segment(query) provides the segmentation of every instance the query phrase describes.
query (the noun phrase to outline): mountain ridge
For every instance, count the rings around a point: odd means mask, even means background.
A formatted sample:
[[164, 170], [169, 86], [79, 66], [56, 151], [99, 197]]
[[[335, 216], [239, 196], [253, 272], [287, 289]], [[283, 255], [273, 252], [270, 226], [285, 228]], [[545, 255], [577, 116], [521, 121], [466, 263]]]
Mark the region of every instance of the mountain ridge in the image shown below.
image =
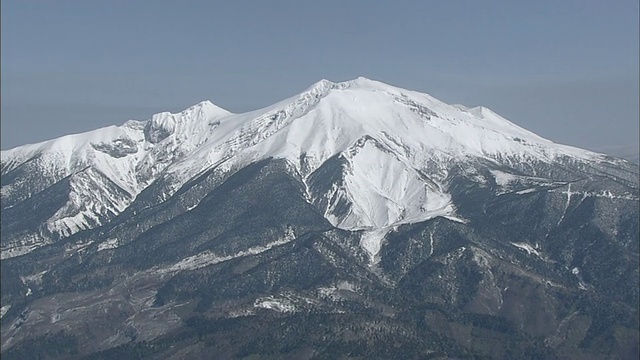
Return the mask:
[[[102, 224], [131, 204], [139, 193], [153, 182], [164, 181], [166, 189], [164, 197], [171, 196], [190, 179], [216, 167], [227, 169], [238, 167], [269, 157], [286, 158], [305, 176], [314, 171], [329, 158], [346, 151], [364, 137], [373, 137], [409, 169], [421, 169], [431, 164], [431, 177], [441, 175], [449, 163], [471, 158], [479, 158], [503, 164], [525, 160], [553, 162], [561, 156], [581, 161], [613, 162], [600, 154], [553, 143], [521, 128], [483, 107], [468, 109], [447, 105], [428, 95], [405, 90], [364, 78], [338, 83], [321, 80], [299, 94], [265, 108], [242, 114], [233, 114], [205, 100], [176, 114], [162, 112], [143, 122], [129, 121], [119, 127], [113, 126], [7, 150], [1, 153], [3, 177], [8, 178], [22, 166], [29, 167], [33, 162], [37, 170], [30, 173], [45, 174], [51, 183], [70, 175], [75, 195], [48, 224], [46, 231], [57, 236], [67, 236], [81, 230]], [[11, 196], [26, 186], [28, 195], [43, 189], [10, 181], [2, 186], [3, 208], [23, 199]], [[101, 188], [114, 186], [123, 190], [123, 196], [112, 200], [108, 194], [86, 196], [93, 186]], [[97, 173], [94, 180], [82, 176], [88, 167]], [[394, 202], [382, 201], [386, 204], [368, 204], [374, 208], [389, 208]], [[355, 220], [352, 227], [367, 226], [371, 220]], [[360, 201], [370, 202], [369, 196], [377, 196], [373, 190], [362, 195]], [[377, 226], [388, 226], [392, 223], [376, 221]], [[99, 202], [111, 204], [107, 207], [99, 206]], [[381, 167], [393, 165], [380, 163]]]
[[2, 152], [1, 317], [2, 356], [21, 358], [128, 358], [142, 355], [157, 358], [209, 358], [213, 350], [221, 358], [419, 358], [445, 356], [452, 358], [637, 358], [638, 324], [639, 168], [623, 160], [551, 142], [514, 125], [489, 110], [447, 105], [429, 96], [365, 79], [341, 83], [319, 81], [304, 92], [266, 108], [235, 115], [205, 101], [177, 114], [161, 113], [146, 121], [129, 121], [122, 126]]

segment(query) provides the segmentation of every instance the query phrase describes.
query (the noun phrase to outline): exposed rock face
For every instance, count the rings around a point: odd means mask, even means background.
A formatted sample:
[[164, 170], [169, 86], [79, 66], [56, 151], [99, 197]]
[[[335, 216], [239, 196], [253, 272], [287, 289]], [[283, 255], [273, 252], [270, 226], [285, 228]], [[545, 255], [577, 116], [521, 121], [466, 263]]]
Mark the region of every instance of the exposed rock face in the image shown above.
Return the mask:
[[138, 151], [137, 144], [130, 138], [125, 136], [125, 137], [114, 139], [113, 141], [106, 143], [93, 143], [91, 144], [94, 149], [100, 151], [109, 155], [113, 157], [118, 158], [124, 157], [128, 155], [137, 153]]

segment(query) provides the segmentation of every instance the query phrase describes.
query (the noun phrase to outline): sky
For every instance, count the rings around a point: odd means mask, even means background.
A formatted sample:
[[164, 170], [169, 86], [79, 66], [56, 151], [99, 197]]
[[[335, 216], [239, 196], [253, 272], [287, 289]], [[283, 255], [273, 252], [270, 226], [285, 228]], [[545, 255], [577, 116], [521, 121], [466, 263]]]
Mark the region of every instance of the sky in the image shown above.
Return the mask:
[[144, 120], [161, 111], [178, 112], [205, 99], [236, 113], [257, 109], [297, 94], [319, 80], [343, 81], [363, 76], [396, 86], [427, 93], [447, 103], [487, 106], [518, 125], [556, 142], [592, 149], [639, 145], [639, 9], [637, 0], [445, 1], [238, 1], [1, 0], [1, 30], [1, 149], [5, 149], [110, 125], [119, 125], [130, 119]]

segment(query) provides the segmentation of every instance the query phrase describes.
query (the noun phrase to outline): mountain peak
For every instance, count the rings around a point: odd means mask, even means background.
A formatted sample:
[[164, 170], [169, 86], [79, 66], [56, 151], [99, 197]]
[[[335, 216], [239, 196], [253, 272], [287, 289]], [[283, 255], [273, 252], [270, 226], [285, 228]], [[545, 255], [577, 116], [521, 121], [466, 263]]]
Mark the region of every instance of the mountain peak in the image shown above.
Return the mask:
[[400, 89], [391, 85], [364, 77], [358, 77], [354, 79], [339, 82], [335, 82], [326, 79], [322, 79], [309, 87], [302, 93], [313, 92], [325, 93], [331, 90], [336, 89], [340, 90], [356, 88], [378, 90], [397, 91]]
[[360, 76], [355, 79], [343, 82], [352, 86], [367, 87], [394, 87], [390, 85], [379, 81]]
[[228, 115], [233, 113], [215, 104], [208, 100], [204, 100], [191, 106], [188, 108], [182, 111], [182, 113], [188, 113], [198, 111], [203, 111], [211, 115]]

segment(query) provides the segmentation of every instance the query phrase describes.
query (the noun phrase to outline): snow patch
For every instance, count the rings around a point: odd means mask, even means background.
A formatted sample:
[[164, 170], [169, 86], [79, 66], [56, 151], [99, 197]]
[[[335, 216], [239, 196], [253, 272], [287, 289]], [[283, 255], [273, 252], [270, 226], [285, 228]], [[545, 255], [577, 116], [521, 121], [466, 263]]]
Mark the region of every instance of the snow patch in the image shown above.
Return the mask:
[[490, 172], [493, 176], [497, 185], [503, 187], [507, 186], [512, 183], [518, 180], [518, 176], [501, 171], [495, 170], [490, 170]]
[[341, 291], [358, 292], [359, 290], [358, 286], [347, 281], [340, 281], [336, 284], [331, 286], [325, 287], [321, 287], [317, 288], [318, 293], [320, 297], [327, 298], [333, 300], [337, 300], [341, 297], [339, 292]]
[[296, 311], [295, 307], [289, 300], [282, 298], [276, 298], [272, 296], [256, 299], [254, 306], [256, 308], [260, 308], [272, 310], [279, 312], [286, 313], [291, 313]]
[[557, 224], [558, 225], [560, 225], [566, 215], [568, 209], [570, 205], [571, 199], [571, 198], [574, 193], [571, 192], [571, 185], [570, 182], [567, 186], [567, 188], [566, 192], [562, 192], [565, 193], [567, 196], [567, 200], [564, 207], [563, 212]]
[[255, 315], [255, 312], [251, 309], [240, 309], [242, 310], [231, 311], [228, 313], [226, 317], [229, 318], [233, 318], [250, 316]]
[[581, 290], [585, 290], [585, 291], [590, 289], [590, 285], [585, 282], [582, 276], [581, 271], [578, 267], [573, 267], [575, 268], [571, 269], [571, 273], [577, 277], [578, 283], [577, 287]]
[[368, 253], [369, 257], [369, 261], [371, 265], [377, 264], [380, 260], [379, 254], [384, 238], [392, 229], [390, 226], [386, 228], [370, 230], [364, 231], [361, 236], [360, 243], [361, 247]]
[[100, 251], [114, 249], [118, 247], [119, 246], [119, 242], [117, 238], [112, 238], [100, 244], [99, 245], [97, 250], [98, 252]]
[[[602, 198], [606, 198], [614, 200], [623, 200], [636, 201], [640, 200], [640, 198], [634, 195], [628, 193], [620, 194], [615, 194], [608, 190], [598, 191], [600, 192], [586, 191], [570, 191], [570, 187], [567, 191], [560, 191], [561, 194], [567, 194], [568, 200], [575, 195], [579, 195], [584, 198], [591, 197]], [[559, 191], [552, 190], [552, 192], [557, 192]]]
[[588, 286], [589, 285], [581, 281], [579, 281], [578, 286], [579, 289], [582, 290], [589, 290]]
[[522, 195], [535, 192], [539, 189], [533, 188], [528, 188], [530, 189], [519, 190], [521, 191], [516, 191], [515, 194]]
[[24, 255], [40, 247], [47, 245], [51, 243], [51, 241], [42, 237], [37, 234], [28, 235], [20, 239], [20, 240], [7, 245], [4, 247], [0, 248], [0, 260], [2, 260], [19, 256]]
[[90, 245], [94, 243], [94, 242], [95, 241], [91, 240], [87, 242], [86, 243], [78, 242], [72, 245], [65, 249], [65, 253], [70, 253], [81, 252], [87, 249]]
[[319, 287], [317, 290], [319, 295], [322, 297], [334, 299], [338, 298], [337, 297], [337, 290], [339, 290], [335, 287]]
[[282, 239], [269, 243], [263, 246], [256, 246], [232, 255], [220, 256], [210, 251], [206, 251], [186, 258], [167, 268], [159, 270], [161, 272], [172, 272], [190, 270], [194, 270], [227, 261], [237, 258], [256, 255], [267, 251], [275, 247], [289, 243], [295, 239], [295, 235], [292, 228], [288, 228], [285, 235]]
[[198, 206], [200, 202], [199, 201], [195, 203], [196, 204], [191, 205], [186, 208], [186, 211], [190, 211], [197, 207]]
[[429, 234], [430, 241], [430, 245], [429, 256], [430, 257], [433, 255], [434, 251], [434, 243], [433, 232], [432, 230]]
[[517, 243], [511, 242], [512, 245], [527, 252], [529, 255], [533, 254], [539, 257], [541, 257], [541, 254], [533, 247], [529, 244], [525, 243]]
[[358, 286], [354, 284], [347, 281], [339, 281], [337, 284], [336, 288], [339, 290], [344, 290], [353, 292], [357, 292], [358, 290]]
[[11, 305], [5, 305], [1, 307], [0, 308], [0, 319], [8, 312], [11, 307]]
[[[442, 217], [452, 221], [460, 223], [465, 224], [469, 223], [469, 221], [465, 219], [452, 215], [442, 215]], [[453, 213], [453, 205], [449, 205], [451, 206], [451, 210]]]
[[24, 276], [20, 276], [21, 281], [26, 285], [28, 283], [32, 283], [39, 284], [42, 282], [42, 278], [48, 271], [46, 270], [35, 274]]

